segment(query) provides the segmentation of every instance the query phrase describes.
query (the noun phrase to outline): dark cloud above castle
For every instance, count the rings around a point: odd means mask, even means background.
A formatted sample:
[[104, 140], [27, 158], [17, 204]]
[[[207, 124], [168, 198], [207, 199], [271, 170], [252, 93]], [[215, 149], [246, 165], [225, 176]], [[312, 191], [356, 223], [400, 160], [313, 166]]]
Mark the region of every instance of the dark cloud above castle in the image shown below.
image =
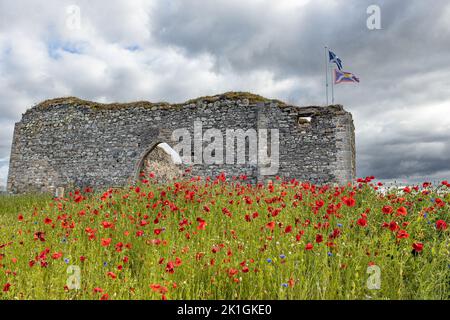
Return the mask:
[[[234, 0], [203, 1], [199, 0], [149, 1], [50, 1], [41, 4], [31, 1], [0, 2], [0, 159], [8, 159], [14, 122], [19, 120], [25, 108], [44, 99], [69, 95], [97, 101], [166, 100], [176, 102], [199, 96], [234, 90], [250, 91], [301, 105], [324, 104], [324, 45], [329, 45], [342, 58], [345, 70], [353, 72], [362, 80], [359, 85], [341, 85], [335, 88], [336, 100], [353, 113], [356, 127], [358, 176], [374, 175], [384, 179], [434, 179], [449, 178], [450, 148], [450, 64], [447, 59], [450, 49], [450, 4], [447, 0], [422, 1], [384, 0], [315, 1], [265, 0], [240, 1]], [[366, 27], [367, 7], [373, 3], [381, 8], [381, 30], [370, 30]], [[81, 29], [73, 30], [67, 27], [67, 8], [70, 4], [80, 7]], [[6, 160], [0, 170], [0, 184], [5, 180]]]

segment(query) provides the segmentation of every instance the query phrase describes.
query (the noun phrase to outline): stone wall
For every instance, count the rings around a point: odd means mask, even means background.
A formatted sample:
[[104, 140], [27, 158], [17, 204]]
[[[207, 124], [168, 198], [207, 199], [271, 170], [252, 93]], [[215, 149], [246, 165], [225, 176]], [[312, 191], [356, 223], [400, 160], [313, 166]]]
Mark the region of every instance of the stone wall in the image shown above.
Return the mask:
[[[279, 176], [322, 184], [335, 182], [342, 184], [355, 178], [355, 140], [352, 116], [339, 105], [326, 107], [299, 107], [249, 94], [225, 94], [197, 99], [183, 104], [170, 105], [166, 103], [153, 104], [148, 102], [104, 105], [74, 98], [60, 98], [46, 101], [28, 110], [15, 126], [7, 188], [11, 193], [36, 192], [53, 192], [56, 187], [62, 186], [70, 188], [89, 186], [100, 188], [112, 186], [122, 186], [137, 180], [144, 160], [159, 143], [165, 142], [173, 146], [175, 142], [171, 140], [173, 130], [183, 128], [193, 132], [194, 121], [202, 121], [203, 131], [209, 128], [217, 128], [225, 134], [226, 129], [279, 129]], [[210, 165], [196, 164], [192, 167], [192, 175], [215, 176], [224, 171], [229, 176], [247, 175], [252, 182], [267, 180], [275, 177], [261, 175], [261, 164], [237, 164]]]

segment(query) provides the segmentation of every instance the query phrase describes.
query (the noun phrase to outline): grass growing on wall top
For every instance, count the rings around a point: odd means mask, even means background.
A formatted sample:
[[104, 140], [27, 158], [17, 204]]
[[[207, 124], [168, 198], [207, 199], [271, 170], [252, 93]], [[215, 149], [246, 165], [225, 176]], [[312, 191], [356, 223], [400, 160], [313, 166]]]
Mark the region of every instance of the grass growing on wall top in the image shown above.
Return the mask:
[[94, 109], [107, 110], [134, 108], [150, 108], [154, 107], [165, 108], [175, 108], [201, 101], [205, 103], [212, 103], [218, 101], [227, 99], [230, 100], [239, 100], [248, 99], [250, 104], [254, 104], [260, 102], [275, 102], [282, 106], [286, 104], [283, 101], [268, 99], [258, 95], [246, 92], [227, 92], [227, 93], [211, 96], [206, 96], [192, 99], [182, 103], [176, 103], [160, 102], [154, 103], [146, 101], [141, 101], [125, 103], [101, 103], [80, 99], [76, 97], [64, 97], [46, 100], [36, 105], [35, 108], [47, 108], [58, 105], [77, 105], [90, 107]]

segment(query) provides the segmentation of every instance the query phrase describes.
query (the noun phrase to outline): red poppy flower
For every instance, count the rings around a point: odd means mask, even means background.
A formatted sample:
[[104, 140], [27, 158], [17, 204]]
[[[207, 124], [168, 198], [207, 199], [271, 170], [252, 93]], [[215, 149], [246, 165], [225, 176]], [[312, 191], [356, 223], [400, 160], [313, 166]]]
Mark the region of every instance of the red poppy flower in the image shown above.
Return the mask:
[[359, 220], [358, 218], [357, 224], [362, 227], [366, 227], [367, 225], [367, 220], [364, 218], [360, 218]]
[[171, 274], [175, 273], [174, 272], [174, 263], [171, 261], [169, 261], [166, 266], [166, 267], [165, 271]]
[[442, 231], [447, 229], [447, 223], [443, 220], [438, 220], [436, 223], [436, 229]]
[[356, 202], [356, 200], [354, 198], [350, 197], [343, 197], [342, 200], [346, 206], [351, 207], [355, 206]]
[[161, 287], [161, 285], [159, 284], [150, 284], [150, 289], [151, 287], [152, 291], [156, 292], [160, 292], [159, 291]]
[[316, 243], [320, 243], [323, 242], [323, 236], [321, 234], [317, 234], [316, 237], [316, 241], [315, 239]]
[[116, 279], [117, 278], [116, 274], [110, 271], [111, 272], [107, 272], [107, 276], [113, 279]]
[[205, 228], [207, 225], [207, 223], [202, 218], [198, 217], [197, 220], [198, 223], [199, 221], [199, 225], [197, 227], [198, 230], [205, 230]]
[[335, 239], [341, 235], [341, 232], [339, 228], [334, 228], [332, 234], [328, 237], [331, 239]]
[[101, 300], [109, 300], [109, 295], [106, 293], [102, 295], [100, 299]]
[[56, 259], [54, 260], [61, 258], [63, 254], [61, 253], [63, 252], [55, 252], [57, 253], [53, 253], [52, 258], [52, 259]]
[[231, 218], [232, 216], [232, 215], [231, 211], [224, 207], [223, 209], [222, 207], [222, 212], [225, 216], [226, 215]]
[[122, 242], [120, 242], [116, 244], [115, 247], [115, 251], [117, 252], [121, 252], [123, 248], [123, 246], [124, 246]]
[[216, 253], [221, 249], [219, 247], [215, 246], [214, 246], [211, 251], [213, 252], [211, 253]]
[[231, 278], [232, 277], [238, 273], [238, 270], [233, 268], [231, 268], [228, 270], [228, 274]]
[[290, 233], [292, 230], [292, 226], [290, 225], [285, 228], [285, 233]]
[[391, 214], [393, 212], [393, 208], [391, 206], [385, 205], [384, 207], [383, 205], [382, 212], [385, 214]]
[[268, 229], [273, 230], [275, 226], [275, 222], [273, 221], [272, 221], [268, 223], [267, 222], [266, 226]]
[[114, 226], [113, 223], [107, 221], [103, 221], [102, 224], [105, 229], [108, 228], [112, 228]]
[[313, 248], [313, 244], [311, 243], [309, 243], [305, 246], [305, 250], [312, 250]]
[[[159, 284], [151, 284], [150, 287], [154, 293], [155, 292], [165, 295], [164, 294], [168, 292], [168, 291], [167, 287], [163, 286], [162, 286]], [[175, 285], [174, 289], [176, 287], [176, 283]]]
[[101, 241], [101, 245], [105, 247], [110, 245], [110, 244], [112, 240], [111, 238], [102, 238]]
[[397, 223], [398, 222], [392, 221], [389, 224], [389, 229], [394, 232], [395, 231], [399, 229], [399, 227]]
[[44, 223], [48, 225], [52, 223], [52, 219], [51, 219], [47, 217], [44, 219]]
[[148, 221], [144, 219], [142, 220], [141, 220], [139, 224], [141, 225], [139, 226], [144, 226], [148, 224]]
[[403, 207], [398, 208], [397, 211], [397, 215], [406, 216], [407, 214], [407, 210], [406, 208], [402, 206]]
[[143, 236], [144, 232], [142, 230], [138, 230], [136, 233], [136, 236], [139, 237]]
[[281, 208], [277, 208], [273, 210], [272, 209], [271, 215], [272, 217], [276, 217], [280, 213], [282, 209]]
[[293, 288], [295, 284], [295, 280], [292, 278], [291, 277], [288, 281], [288, 284], [290, 288]]
[[420, 252], [422, 251], [424, 246], [423, 243], [417, 242], [418, 243], [413, 243], [412, 246], [415, 252]]
[[43, 242], [45, 242], [45, 233], [40, 231], [38, 231], [34, 233], [34, 240], [39, 240]]
[[3, 288], [3, 292], [8, 292], [10, 290], [11, 284], [10, 283], [6, 283]]
[[246, 196], [245, 198], [244, 196], [244, 199], [246, 203], [246, 204], [250, 205], [254, 202], [253, 201], [250, 197]]
[[182, 260], [178, 257], [176, 257], [174, 265], [177, 267], [181, 266], [182, 262]]
[[399, 239], [404, 239], [409, 237], [409, 234], [404, 230], [400, 230], [399, 232], [398, 230], [397, 237]]

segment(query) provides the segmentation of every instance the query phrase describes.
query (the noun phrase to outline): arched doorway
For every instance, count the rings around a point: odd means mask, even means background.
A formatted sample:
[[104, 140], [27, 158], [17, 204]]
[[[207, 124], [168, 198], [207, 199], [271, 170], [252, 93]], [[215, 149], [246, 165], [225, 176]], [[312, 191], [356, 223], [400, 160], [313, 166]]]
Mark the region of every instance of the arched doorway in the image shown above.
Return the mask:
[[166, 143], [159, 143], [146, 153], [142, 160], [140, 161], [139, 170], [139, 180], [147, 179], [154, 174], [154, 179], [161, 183], [168, 183], [181, 177], [182, 173], [181, 165], [182, 161], [180, 155]]

